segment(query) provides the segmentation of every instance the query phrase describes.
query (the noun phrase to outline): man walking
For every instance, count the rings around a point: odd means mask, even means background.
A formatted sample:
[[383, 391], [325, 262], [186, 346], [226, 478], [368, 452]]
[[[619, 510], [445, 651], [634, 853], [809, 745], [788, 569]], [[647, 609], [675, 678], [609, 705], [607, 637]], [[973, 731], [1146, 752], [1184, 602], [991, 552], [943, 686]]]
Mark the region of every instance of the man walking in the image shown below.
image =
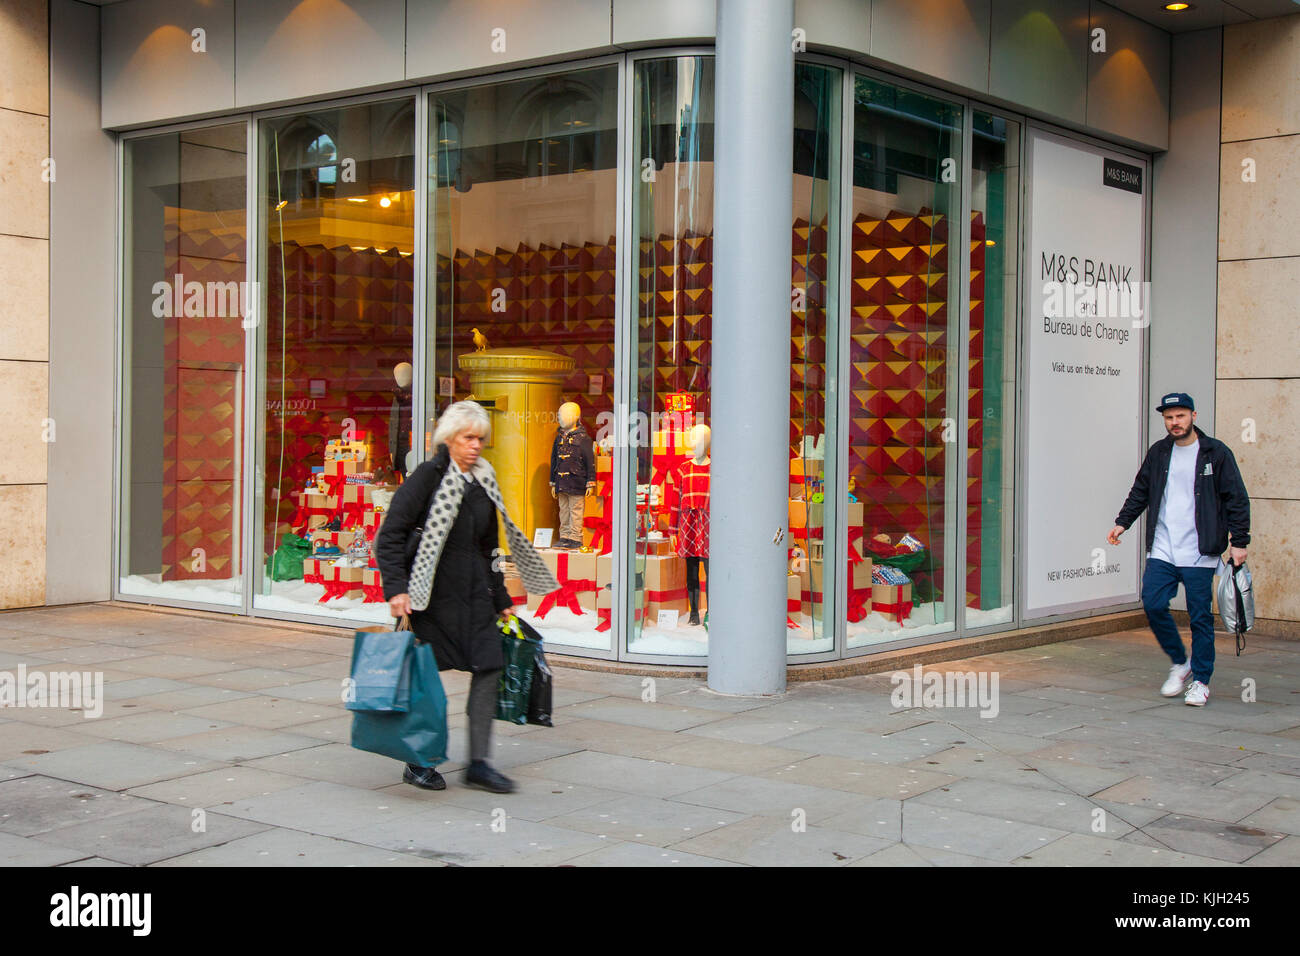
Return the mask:
[[[1147, 557], [1141, 600], [1153, 633], [1174, 664], [1160, 692], [1167, 697], [1178, 696], [1191, 677], [1184, 699], [1187, 705], [1204, 706], [1214, 663], [1214, 635], [1211, 595], [1215, 568], [1231, 537], [1230, 561], [1234, 564], [1245, 562], [1249, 540], [1249, 499], [1231, 449], [1195, 427], [1194, 401], [1185, 393], [1166, 394], [1158, 407], [1168, 434], [1150, 447], [1129, 494], [1106, 540], [1117, 546], [1123, 533], [1148, 507], [1157, 520], [1147, 522]], [[1191, 663], [1168, 606], [1181, 580], [1184, 587], [1192, 635]]]

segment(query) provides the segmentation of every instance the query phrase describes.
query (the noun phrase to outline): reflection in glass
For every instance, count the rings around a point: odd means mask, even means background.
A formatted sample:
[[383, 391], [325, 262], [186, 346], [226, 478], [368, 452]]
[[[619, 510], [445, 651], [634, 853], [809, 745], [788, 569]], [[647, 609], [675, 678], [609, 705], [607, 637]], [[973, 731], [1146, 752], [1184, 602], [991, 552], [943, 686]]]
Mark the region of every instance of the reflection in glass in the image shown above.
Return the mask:
[[127, 140], [124, 146], [124, 410], [119, 589], [124, 594], [235, 606], [241, 605], [241, 481], [243, 429], [244, 316], [249, 304], [246, 268], [246, 126], [241, 123]]
[[1015, 355], [1020, 129], [1017, 122], [975, 111], [972, 146], [972, 208], [970, 262], [970, 332], [968, 434], [968, 470], [966, 556], [966, 626], [973, 628], [1012, 621], [1012, 568], [1015, 407]]
[[260, 233], [266, 306], [259, 336], [266, 374], [259, 384], [263, 416], [260, 455], [261, 560], [255, 607], [388, 622], [388, 609], [369, 550], [387, 499], [411, 467], [411, 402], [414, 210], [414, 113], [411, 99], [271, 118], [260, 122]]
[[954, 626], [950, 580], [956, 562], [951, 508], [947, 507], [956, 469], [952, 421], [955, 389], [957, 288], [947, 277], [958, 274], [962, 110], [960, 106], [860, 75], [855, 79], [852, 259], [852, 321], [849, 366], [849, 489], [863, 504], [863, 557], [872, 560], [871, 600], [849, 601], [848, 645], [857, 646], [949, 630]]
[[505, 577], [520, 614], [552, 644], [609, 650], [612, 632], [612, 455], [597, 441], [613, 433], [607, 424], [614, 406], [617, 174], [618, 67], [611, 66], [436, 93], [430, 100], [429, 180], [428, 408], [421, 431], [425, 458], [435, 454], [431, 441], [438, 412], [452, 402], [472, 397], [489, 408], [493, 423], [492, 445], [483, 452], [496, 470], [508, 511], [530, 538], [550, 534], [550, 546], [538, 549], [563, 587], [556, 595], [526, 595], [512, 564], [505, 562]]

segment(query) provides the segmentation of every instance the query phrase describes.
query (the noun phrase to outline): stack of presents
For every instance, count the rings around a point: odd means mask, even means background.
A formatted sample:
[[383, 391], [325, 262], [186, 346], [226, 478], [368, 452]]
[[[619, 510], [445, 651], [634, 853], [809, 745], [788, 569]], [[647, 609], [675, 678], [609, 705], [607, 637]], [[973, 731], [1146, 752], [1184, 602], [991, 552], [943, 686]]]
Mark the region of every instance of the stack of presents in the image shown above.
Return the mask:
[[375, 483], [372, 479], [370, 448], [364, 432], [354, 431], [342, 438], [329, 440], [325, 446], [323, 466], [313, 466], [310, 483], [296, 494], [297, 508], [291, 523], [294, 532], [310, 542], [309, 556], [304, 559], [303, 581], [324, 585], [321, 603], [337, 598], [360, 598], [365, 602], [380, 602], [384, 600], [373, 547], [375, 537], [397, 486]]
[[[791, 573], [787, 577], [787, 626], [797, 627], [798, 615], [822, 614], [824, 579], [824, 456], [821, 440], [806, 439], [802, 456], [791, 460], [788, 514], [791, 541], [790, 556]], [[883, 561], [894, 560], [896, 555], [909, 555], [925, 550], [918, 540], [907, 534], [896, 544], [882, 533], [867, 540], [864, 530], [864, 506], [850, 493], [843, 508], [847, 532], [847, 555], [848, 621], [858, 623], [874, 610], [901, 623], [910, 615], [913, 607], [912, 583], [906, 572]]]

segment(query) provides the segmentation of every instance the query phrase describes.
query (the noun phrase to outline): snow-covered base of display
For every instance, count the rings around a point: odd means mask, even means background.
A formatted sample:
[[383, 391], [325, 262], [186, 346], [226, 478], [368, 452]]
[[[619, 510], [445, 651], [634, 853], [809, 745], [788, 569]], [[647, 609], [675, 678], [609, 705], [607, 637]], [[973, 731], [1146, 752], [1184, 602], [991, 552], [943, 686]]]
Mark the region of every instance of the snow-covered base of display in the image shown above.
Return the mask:
[[171, 600], [180, 600], [238, 607], [242, 605], [239, 578], [178, 581], [159, 581], [144, 575], [133, 575], [120, 579], [118, 588], [122, 594], [137, 597], [150, 597]]
[[273, 582], [271, 594], [258, 595], [254, 601], [255, 607], [259, 610], [337, 618], [343, 621], [371, 624], [391, 624], [393, 619], [386, 602], [365, 602], [360, 598], [336, 598], [321, 604], [318, 599], [325, 593], [323, 585], [297, 581]]
[[965, 620], [968, 629], [1012, 622], [1013, 615], [1011, 605], [1002, 607], [983, 610], [968, 607], [965, 612]]
[[910, 615], [901, 623], [894, 617], [873, 611], [860, 622], [850, 623], [847, 630], [847, 643], [849, 647], [855, 647], [953, 631], [954, 625], [943, 620], [944, 608], [939, 602], [915, 605]]
[[545, 645], [565, 646], [605, 650], [609, 650], [611, 630], [596, 631], [599, 619], [597, 612], [584, 610], [581, 615], [576, 615], [566, 607], [553, 607], [542, 619], [522, 605], [517, 605], [516, 614], [541, 634]]

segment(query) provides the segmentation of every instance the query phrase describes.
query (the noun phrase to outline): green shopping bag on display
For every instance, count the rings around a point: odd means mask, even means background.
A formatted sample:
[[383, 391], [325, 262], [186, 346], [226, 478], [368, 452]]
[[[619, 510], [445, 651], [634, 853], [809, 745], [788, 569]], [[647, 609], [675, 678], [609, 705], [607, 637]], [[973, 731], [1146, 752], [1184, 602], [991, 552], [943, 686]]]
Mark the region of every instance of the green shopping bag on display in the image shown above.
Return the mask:
[[310, 542], [289, 532], [282, 536], [280, 547], [276, 548], [268, 560], [267, 572], [272, 581], [302, 580], [304, 571], [304, 559], [310, 555]]
[[[379, 754], [422, 767], [432, 767], [447, 760], [447, 701], [431, 646], [417, 641], [412, 643], [402, 662], [403, 672], [397, 680], [406, 696], [406, 710], [353, 710], [351, 745], [357, 749]], [[406, 632], [381, 635], [388, 638], [414, 637]]]
[[530, 629], [527, 635], [521, 630], [519, 619], [512, 616], [509, 623], [498, 620], [497, 625], [502, 634], [504, 664], [499, 681], [496, 715], [497, 719], [521, 725], [527, 723], [536, 658], [542, 646], [540, 638]]

